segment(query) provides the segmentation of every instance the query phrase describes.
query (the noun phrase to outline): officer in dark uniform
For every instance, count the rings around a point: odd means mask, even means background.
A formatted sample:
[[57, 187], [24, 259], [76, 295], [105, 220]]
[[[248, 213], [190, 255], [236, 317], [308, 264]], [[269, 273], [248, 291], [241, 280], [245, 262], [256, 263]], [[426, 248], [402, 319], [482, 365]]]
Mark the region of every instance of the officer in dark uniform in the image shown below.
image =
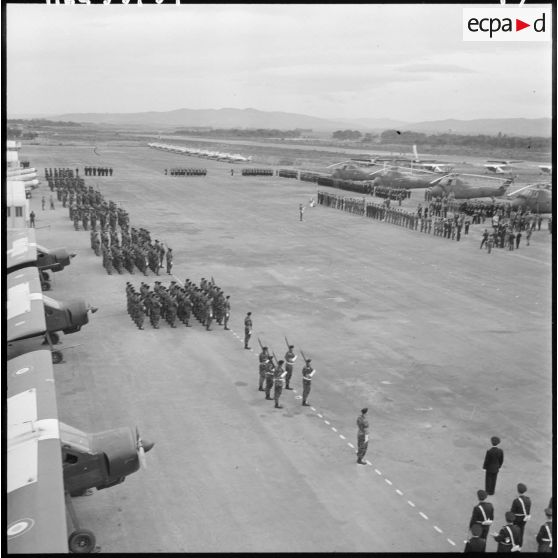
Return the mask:
[[167, 274], [171, 274], [173, 262], [173, 258], [172, 249], [168, 248], [166, 252], [166, 260]]
[[502, 466], [504, 461], [504, 455], [503, 450], [497, 447], [500, 443], [500, 440], [496, 435], [491, 438], [492, 447], [486, 453], [483, 468], [486, 472], [485, 477], [485, 489], [488, 495], [494, 495], [498, 472]]
[[512, 552], [513, 548], [518, 546], [518, 542], [520, 535], [519, 527], [513, 524], [515, 517], [511, 511], [505, 512], [506, 525], [502, 527], [498, 533], [493, 533], [494, 539], [498, 543], [497, 552]]
[[526, 522], [530, 520], [531, 501], [529, 496], [525, 495], [527, 488], [525, 484], [519, 483], [517, 486], [518, 496], [513, 501], [510, 511], [514, 513], [515, 517], [514, 521], [514, 525], [518, 526], [520, 533], [519, 541], [516, 541], [518, 545], [523, 546], [523, 538]]
[[473, 509], [473, 510], [469, 526], [472, 533], [472, 529], [475, 525], [480, 526], [480, 538], [485, 539], [488, 537], [489, 531], [494, 518], [494, 509], [492, 504], [486, 501], [487, 495], [486, 491], [482, 490], [478, 490], [477, 495], [479, 502]]
[[361, 411], [361, 415], [357, 419], [357, 425], [358, 429], [357, 436], [357, 444], [358, 448], [357, 455], [357, 464], [367, 465], [363, 460], [363, 459], [367, 451], [368, 445], [368, 439], [369, 423], [366, 417], [367, 411], [368, 413], [368, 408], [364, 408]]
[[481, 536], [482, 528], [479, 524], [474, 524], [471, 528], [472, 537], [467, 542], [465, 546], [464, 553], [470, 553], [485, 552], [486, 548], [486, 539]]
[[286, 384], [284, 389], [291, 390], [294, 389], [290, 387], [290, 382], [292, 375], [294, 362], [296, 361], [297, 357], [293, 351], [294, 347], [293, 345], [288, 345], [288, 350], [285, 354], [285, 366], [286, 374], [285, 381]]
[[315, 372], [311, 365], [311, 359], [306, 359], [305, 364], [302, 370], [303, 389], [302, 400], [302, 406], [309, 406], [307, 400], [311, 389], [311, 385], [312, 377]]
[[247, 312], [244, 322], [245, 335], [244, 336], [244, 348], [247, 349], [251, 349], [248, 345], [252, 332], [253, 323], [252, 322], [251, 316], [251, 312]]
[[536, 538], [538, 545], [538, 553], [551, 553], [553, 548], [552, 527], [552, 508], [544, 509], [547, 521], [541, 526]]

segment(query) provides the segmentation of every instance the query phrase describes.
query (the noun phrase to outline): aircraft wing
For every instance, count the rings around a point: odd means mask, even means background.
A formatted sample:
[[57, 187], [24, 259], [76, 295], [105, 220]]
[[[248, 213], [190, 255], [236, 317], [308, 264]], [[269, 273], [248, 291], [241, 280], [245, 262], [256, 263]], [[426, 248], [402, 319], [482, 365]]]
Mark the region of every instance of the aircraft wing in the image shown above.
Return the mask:
[[36, 263], [37, 259], [37, 249], [35, 233], [34, 229], [27, 229], [8, 229], [7, 234], [7, 270], [24, 265], [32, 265]]
[[7, 539], [8, 553], [27, 553], [68, 553], [66, 514], [59, 426], [52, 364], [50, 350], [39, 350], [19, 356], [8, 361], [7, 376]]
[[43, 300], [38, 269], [30, 267], [8, 273], [7, 280], [8, 293], [7, 302], [7, 320], [8, 331], [7, 338], [8, 342], [44, 333], [47, 331]]

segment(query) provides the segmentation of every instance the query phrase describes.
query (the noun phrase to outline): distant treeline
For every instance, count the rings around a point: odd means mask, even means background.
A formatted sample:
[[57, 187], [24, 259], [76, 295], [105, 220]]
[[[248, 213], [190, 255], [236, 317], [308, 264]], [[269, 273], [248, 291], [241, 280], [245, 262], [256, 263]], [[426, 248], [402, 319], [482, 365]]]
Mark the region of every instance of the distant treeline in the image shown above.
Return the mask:
[[496, 135], [479, 134], [475, 135], [467, 135], [448, 133], [429, 134], [410, 131], [399, 131], [391, 129], [378, 134], [367, 133], [363, 134], [356, 130], [338, 130], [332, 133], [332, 138], [340, 140], [350, 140], [362, 143], [370, 143], [390, 145], [406, 145], [411, 146], [416, 143], [420, 148], [429, 147], [454, 146], [492, 148], [525, 149], [533, 151], [551, 151], [551, 138], [539, 137], [527, 137], [509, 136], [500, 132]]
[[7, 126], [7, 136], [11, 139], [19, 139], [30, 140], [35, 139], [38, 135], [36, 132], [26, 131], [20, 128]]
[[81, 124], [74, 122], [53, 121], [45, 119], [8, 119], [7, 122], [8, 126], [11, 125], [24, 125], [28, 127], [39, 128], [45, 126], [63, 126], [80, 127]]
[[175, 131], [178, 134], [185, 134], [199, 136], [216, 136], [262, 138], [299, 138], [304, 130], [298, 129], [290, 130], [268, 129], [246, 129], [230, 128], [222, 129], [218, 128], [214, 129], [202, 129], [182, 128]]

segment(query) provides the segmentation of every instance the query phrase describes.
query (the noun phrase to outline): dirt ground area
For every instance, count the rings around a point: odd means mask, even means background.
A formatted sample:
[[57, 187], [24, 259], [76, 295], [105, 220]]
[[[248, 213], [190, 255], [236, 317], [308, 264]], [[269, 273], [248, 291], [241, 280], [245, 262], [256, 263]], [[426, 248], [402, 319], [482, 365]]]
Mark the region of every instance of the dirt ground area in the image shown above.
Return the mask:
[[[82, 525], [94, 531], [103, 552], [462, 552], [477, 489], [484, 488], [483, 458], [493, 435], [501, 437], [505, 460], [492, 501], [496, 511], [493, 531], [499, 529], [522, 481], [533, 501], [532, 520], [526, 529], [524, 551], [536, 551], [535, 537], [552, 493], [552, 238], [546, 229], [534, 233], [530, 244], [512, 252], [479, 250], [482, 225], [475, 225], [459, 243], [319, 206], [307, 209], [301, 222], [297, 207], [316, 197], [316, 185], [277, 177], [241, 177], [239, 166], [209, 161], [148, 149], [147, 143], [85, 142], [78, 145], [24, 145], [21, 155], [43, 176], [44, 167], [110, 166], [113, 177], [86, 177], [84, 181], [129, 211], [132, 226], [145, 228], [174, 251], [173, 275], [107, 274], [89, 246], [89, 231], [74, 231], [66, 209], [41, 210], [40, 197], [50, 193], [45, 181], [33, 194], [38, 242], [48, 247], [64, 246], [79, 253], [68, 269], [54, 275], [52, 298], [83, 297], [100, 309], [80, 332], [63, 337], [65, 362], [55, 367], [58, 404], [62, 421], [89, 432], [131, 424], [156, 445], [147, 456], [148, 468], [129, 477], [123, 484], [74, 501]], [[209, 332], [200, 326], [138, 330], [126, 312], [125, 284], [190, 279], [196, 283], [211, 276], [232, 300], [231, 332], [217, 326]], [[308, 407], [301, 407], [301, 354], [295, 368], [295, 391], [284, 391], [280, 410], [258, 392], [258, 337], [282, 357], [286, 350], [284, 336], [311, 358], [316, 370]], [[355, 464], [356, 420], [362, 407], [368, 407], [371, 432], [367, 467]], [[165, 167], [207, 167], [207, 176], [165, 177]], [[243, 319], [251, 310], [255, 329], [249, 352], [243, 348]], [[409, 203], [424, 201], [415, 191]], [[497, 550], [491, 537], [486, 550]]]

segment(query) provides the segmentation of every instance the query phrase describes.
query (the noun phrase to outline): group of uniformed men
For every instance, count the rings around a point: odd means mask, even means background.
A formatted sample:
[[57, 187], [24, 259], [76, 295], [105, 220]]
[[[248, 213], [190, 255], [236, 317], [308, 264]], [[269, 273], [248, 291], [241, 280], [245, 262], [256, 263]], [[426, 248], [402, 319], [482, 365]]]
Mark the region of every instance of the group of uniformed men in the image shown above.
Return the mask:
[[113, 172], [113, 168], [103, 167], [95, 167], [85, 166], [84, 169], [85, 176], [112, 176]]
[[[278, 360], [273, 353], [270, 355], [268, 347], [261, 345], [261, 351], [259, 355], [259, 380], [258, 391], [265, 391], [265, 400], [271, 400], [271, 388], [274, 387], [274, 394], [275, 408], [284, 408], [278, 403], [284, 386], [288, 391], [293, 389], [290, 385], [294, 366], [297, 356], [294, 352], [294, 345], [288, 344], [288, 349], [284, 356], [284, 359]], [[311, 365], [311, 359], [306, 357], [304, 366], [302, 369], [302, 380], [303, 384], [302, 403], [303, 406], [309, 406], [308, 399], [310, 393], [312, 377], [315, 373], [315, 369]]]
[[221, 288], [214, 283], [202, 278], [199, 286], [187, 278], [182, 287], [173, 279], [167, 288], [156, 280], [153, 289], [146, 283], [142, 282], [138, 292], [129, 281], [126, 286], [127, 304], [128, 312], [139, 329], [143, 329], [144, 317], [149, 317], [151, 324], [155, 329], [159, 329], [159, 323], [161, 318], [165, 319], [172, 328], [176, 328], [177, 319], [187, 327], [191, 327], [190, 321], [192, 314], [209, 331], [214, 320], [218, 325], [224, 325], [224, 330], [229, 330], [228, 324], [231, 310], [230, 295], [225, 296]]
[[199, 176], [205, 176], [207, 173], [207, 169], [203, 168], [172, 168], [170, 169], [165, 169], [164, 175], [177, 176], [188, 176], [192, 175]]

